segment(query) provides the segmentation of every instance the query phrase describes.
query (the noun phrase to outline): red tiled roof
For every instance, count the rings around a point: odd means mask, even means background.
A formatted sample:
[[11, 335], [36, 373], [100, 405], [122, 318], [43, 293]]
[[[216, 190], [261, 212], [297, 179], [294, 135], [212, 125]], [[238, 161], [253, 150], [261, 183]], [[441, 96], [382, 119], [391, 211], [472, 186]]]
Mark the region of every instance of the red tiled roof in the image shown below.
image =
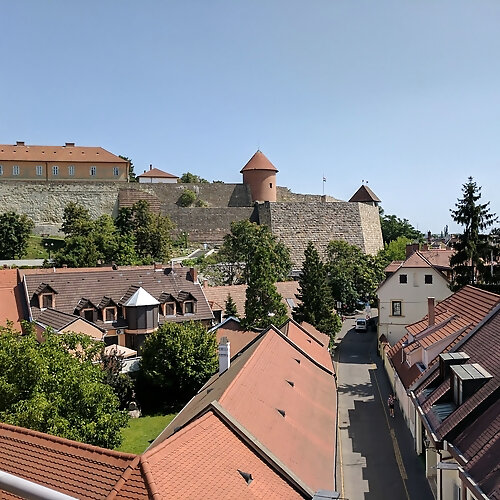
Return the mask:
[[450, 269], [450, 260], [451, 256], [455, 253], [455, 250], [449, 249], [430, 249], [428, 250], [420, 250], [420, 252], [423, 256], [426, 259], [435, 267], [439, 269]]
[[385, 273], [392, 273], [398, 270], [401, 265], [404, 261], [398, 260], [394, 261], [392, 261], [384, 270]]
[[[403, 359], [402, 354], [403, 347], [408, 352], [417, 348], [427, 348], [436, 343], [445, 339], [449, 339], [449, 343], [443, 347], [442, 352], [449, 352], [455, 344], [469, 332], [500, 302], [500, 296], [471, 286], [466, 286], [435, 306], [435, 325], [429, 329], [427, 315], [421, 320], [406, 327], [409, 334], [405, 335], [402, 339], [389, 350], [388, 354], [394, 367], [406, 388], [410, 386], [421, 376], [421, 372], [415, 364], [410, 367]], [[436, 361], [437, 357], [429, 361], [428, 369]]]
[[82, 499], [90, 499], [105, 498], [127, 468], [137, 458], [133, 455], [105, 449], [6, 424], [0, 423], [0, 470], [7, 472], [71, 496]]
[[21, 328], [20, 320], [23, 318], [22, 309], [22, 297], [21, 288], [18, 286], [17, 269], [2, 269], [0, 272], [0, 326], [5, 326], [8, 320], [13, 322], [13, 327], [20, 332]]
[[[333, 372], [333, 365], [330, 353], [328, 350], [328, 344], [324, 345], [306, 329], [292, 320], [289, 320], [281, 331], [300, 348], [311, 356], [311, 357], [325, 368]], [[316, 330], [317, 334], [321, 333]], [[314, 328], [310, 325], [311, 328]]]
[[215, 375], [177, 416], [151, 446], [156, 446], [173, 434], [175, 429], [182, 427], [194, 418], [215, 399], [236, 420], [255, 437], [295, 474], [314, 491], [321, 489], [333, 489], [333, 467], [335, 454], [336, 386], [333, 374], [324, 368], [279, 331], [272, 327], [261, 335], [231, 363], [230, 369], [220, 375]]
[[330, 337], [326, 334], [319, 331], [310, 324], [304, 321], [304, 322], [300, 323], [300, 326], [305, 330], [312, 336], [315, 338], [326, 348], [329, 346], [330, 341]]
[[351, 198], [348, 202], [379, 202], [381, 201], [370, 188], [366, 185], [362, 185]]
[[273, 165], [263, 153], [259, 149], [251, 158], [242, 169], [240, 173], [251, 170], [269, 170], [273, 171], [278, 172], [277, 168]]
[[35, 162], [52, 161], [73, 162], [71, 163], [86, 162], [96, 162], [100, 163], [105, 162], [117, 164], [125, 164], [128, 162], [119, 157], [100, 147], [66, 146], [47, 146], [25, 145], [0, 145], [0, 161], [31, 161]]
[[226, 337], [230, 343], [230, 356], [233, 357], [238, 353], [258, 336], [258, 332], [246, 330], [242, 328], [238, 320], [233, 318], [227, 318], [226, 320], [212, 329], [216, 334], [217, 344], [219, 344], [222, 338]]
[[[245, 312], [246, 284], [239, 285], [213, 286], [204, 287], [203, 290], [207, 299], [212, 305], [213, 310], [224, 310], [226, 300], [230, 294], [236, 305], [237, 311], [239, 317], [244, 317]], [[298, 281], [287, 281], [285, 282], [279, 282], [275, 283], [278, 292], [282, 297], [282, 301], [287, 308], [287, 313], [290, 317], [292, 309], [286, 299], [292, 299], [295, 305], [299, 304], [296, 295], [298, 292]]]
[[178, 179], [179, 177], [161, 170], [156, 168], [153, 168], [148, 171], [146, 171], [142, 174], [141, 174], [136, 177], [148, 178], [152, 177], [153, 178], [171, 178]]
[[[252, 498], [303, 498], [303, 496], [281, 477], [252, 449], [213, 411], [208, 411], [158, 446], [145, 453], [142, 458], [143, 469], [149, 472], [151, 479], [151, 488], [153, 495], [156, 491], [163, 498], [179, 499], [184, 498], [227, 499]], [[239, 471], [253, 475], [249, 484]]]

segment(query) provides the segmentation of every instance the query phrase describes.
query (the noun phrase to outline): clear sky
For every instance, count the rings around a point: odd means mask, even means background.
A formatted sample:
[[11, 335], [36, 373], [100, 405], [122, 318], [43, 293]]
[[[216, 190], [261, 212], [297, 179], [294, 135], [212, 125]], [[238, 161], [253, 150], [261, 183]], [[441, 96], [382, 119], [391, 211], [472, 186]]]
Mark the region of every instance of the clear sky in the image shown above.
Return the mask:
[[186, 0], [168, 1], [88, 0], [1, 1], [0, 144], [24, 140], [27, 144], [62, 145], [66, 141], [89, 146], [99, 146], [132, 159], [139, 174], [150, 165], [180, 175], [188, 170], [212, 181], [241, 182], [240, 170], [256, 150], [260, 148], [279, 170], [278, 184], [295, 192], [321, 194], [325, 174], [325, 193], [346, 201], [366, 179], [388, 213], [407, 219], [422, 231], [440, 232], [447, 223], [454, 230], [449, 211], [461, 195], [461, 186], [471, 175], [482, 188], [483, 200], [491, 202], [491, 210], [500, 215], [500, 0]]

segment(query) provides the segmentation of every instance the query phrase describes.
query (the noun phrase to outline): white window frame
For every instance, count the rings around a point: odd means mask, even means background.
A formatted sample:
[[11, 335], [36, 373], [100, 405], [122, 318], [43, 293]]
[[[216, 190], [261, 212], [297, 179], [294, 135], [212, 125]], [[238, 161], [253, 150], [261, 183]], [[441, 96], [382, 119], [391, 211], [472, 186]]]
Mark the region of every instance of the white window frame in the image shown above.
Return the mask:
[[38, 176], [42, 176], [43, 174], [43, 166], [41, 165], [36, 165], [35, 168], [37, 177]]
[[68, 175], [72, 177], [75, 175], [75, 166], [73, 165], [69, 165], [68, 168]]
[[53, 165], [52, 168], [52, 175], [54, 176], [58, 176], [59, 174], [59, 166], [57, 165]]
[[[403, 315], [402, 307], [403, 303], [403, 301], [399, 300], [392, 300], [391, 303], [391, 316], [396, 317], [402, 317]], [[395, 306], [397, 304], [399, 304], [399, 314], [394, 314]]]
[[[169, 316], [171, 317], [176, 315], [176, 306], [175, 302], [168, 302], [164, 303], [164, 316]], [[167, 306], [168, 306], [171, 305], [173, 306], [173, 314], [167, 314]]]
[[95, 177], [97, 173], [97, 169], [96, 166], [91, 166], [90, 169], [90, 175], [91, 177]]
[[13, 165], [12, 170], [12, 175], [16, 176], [20, 175], [20, 167], [17, 165]]
[[[103, 311], [103, 321], [106, 323], [111, 323], [117, 320], [117, 309], [115, 306], [111, 306], [109, 307], [105, 307]], [[112, 310], [113, 312], [113, 318], [112, 320], [108, 320], [107, 317], [107, 312], [108, 310]]]

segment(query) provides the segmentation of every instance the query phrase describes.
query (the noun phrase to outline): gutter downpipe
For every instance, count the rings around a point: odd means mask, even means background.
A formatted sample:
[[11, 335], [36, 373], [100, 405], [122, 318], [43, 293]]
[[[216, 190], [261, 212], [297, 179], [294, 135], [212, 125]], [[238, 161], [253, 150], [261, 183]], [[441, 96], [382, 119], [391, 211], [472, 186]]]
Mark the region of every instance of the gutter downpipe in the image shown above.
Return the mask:
[[8, 492], [19, 496], [24, 499], [31, 500], [76, 500], [75, 497], [70, 496], [17, 476], [0, 470], [0, 488]]

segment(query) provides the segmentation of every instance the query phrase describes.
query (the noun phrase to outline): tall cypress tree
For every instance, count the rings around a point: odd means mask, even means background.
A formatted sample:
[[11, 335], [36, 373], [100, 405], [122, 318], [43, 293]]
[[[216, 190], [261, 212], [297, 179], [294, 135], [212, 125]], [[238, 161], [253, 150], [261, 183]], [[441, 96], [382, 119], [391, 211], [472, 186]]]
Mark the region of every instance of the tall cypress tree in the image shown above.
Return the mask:
[[296, 297], [302, 302], [293, 310], [293, 316], [296, 321], [300, 322], [305, 321], [311, 324], [320, 331], [329, 334], [332, 340], [341, 328], [341, 322], [339, 317], [334, 310], [334, 301], [327, 280], [327, 275], [325, 267], [313, 243], [310, 240], [305, 251], [305, 257], [299, 282], [299, 293]]
[[483, 204], [478, 202], [481, 198], [481, 190], [470, 176], [467, 183], [462, 186], [463, 198], [456, 203], [456, 210], [450, 210], [453, 220], [464, 227], [464, 231], [459, 237], [455, 246], [456, 252], [449, 261], [453, 271], [453, 278], [452, 289], [456, 290], [467, 284], [474, 284], [484, 282], [486, 269], [485, 263], [490, 257], [491, 247], [487, 235], [481, 233], [497, 221], [496, 215], [489, 212], [489, 202]]
[[238, 317], [237, 307], [231, 295], [232, 294], [228, 294], [225, 304], [224, 318], [230, 317], [230, 316], [234, 317]]

